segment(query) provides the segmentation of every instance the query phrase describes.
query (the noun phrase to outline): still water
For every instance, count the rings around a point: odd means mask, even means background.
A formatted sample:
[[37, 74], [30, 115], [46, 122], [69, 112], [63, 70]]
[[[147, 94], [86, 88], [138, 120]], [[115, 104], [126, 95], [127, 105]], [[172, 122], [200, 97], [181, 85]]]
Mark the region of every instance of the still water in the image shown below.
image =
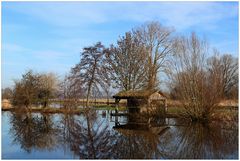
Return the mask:
[[91, 158], [114, 159], [181, 159], [185, 158], [194, 159], [238, 159], [238, 125], [225, 124], [215, 123], [207, 125], [190, 123], [189, 121], [177, 119], [160, 119], [152, 120], [153, 123], [147, 125], [141, 122], [138, 124], [132, 124], [133, 121], [128, 117], [124, 116], [118, 117], [111, 117], [109, 111], [103, 114], [103, 111], [92, 111], [88, 113], [80, 115], [46, 114], [34, 113], [30, 115], [7, 112], [2, 112], [2, 159], [80, 159]]

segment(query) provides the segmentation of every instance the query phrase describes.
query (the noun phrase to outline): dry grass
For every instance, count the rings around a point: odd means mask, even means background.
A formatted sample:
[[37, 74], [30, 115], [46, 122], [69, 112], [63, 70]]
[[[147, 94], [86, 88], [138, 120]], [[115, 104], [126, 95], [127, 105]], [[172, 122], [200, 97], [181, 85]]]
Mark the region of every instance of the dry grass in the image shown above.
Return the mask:
[[9, 100], [5, 99], [3, 99], [2, 102], [2, 109], [5, 110], [13, 108]]
[[[223, 100], [219, 103], [219, 107], [237, 107], [238, 105], [238, 100]], [[181, 107], [182, 105], [181, 101], [175, 100], [169, 100], [171, 99], [167, 100], [167, 103], [168, 107]]]
[[140, 90], [136, 91], [130, 90], [128, 91], [122, 91], [116, 94], [115, 96], [118, 97], [144, 97], [144, 98], [149, 96], [155, 92], [157, 91], [149, 90]]

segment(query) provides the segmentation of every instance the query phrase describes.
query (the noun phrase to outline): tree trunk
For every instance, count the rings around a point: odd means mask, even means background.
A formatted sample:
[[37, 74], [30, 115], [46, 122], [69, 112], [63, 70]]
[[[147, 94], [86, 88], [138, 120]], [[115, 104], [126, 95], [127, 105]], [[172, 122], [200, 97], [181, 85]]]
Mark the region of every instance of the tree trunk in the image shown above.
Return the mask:
[[107, 96], [107, 105], [109, 105], [109, 96]]
[[94, 69], [93, 67], [93, 72], [91, 73], [92, 75], [91, 79], [89, 83], [88, 89], [87, 96], [86, 106], [88, 107], [89, 105], [89, 98], [92, 86], [92, 85], [94, 78], [96, 67], [96, 63], [97, 63], [95, 59]]
[[48, 101], [44, 101], [44, 108], [46, 108], [48, 103], [46, 102]]
[[89, 101], [90, 89], [89, 91], [90, 86], [89, 86], [87, 94], [87, 96], [86, 100], [87, 98], [86, 103], [87, 108], [89, 105]]

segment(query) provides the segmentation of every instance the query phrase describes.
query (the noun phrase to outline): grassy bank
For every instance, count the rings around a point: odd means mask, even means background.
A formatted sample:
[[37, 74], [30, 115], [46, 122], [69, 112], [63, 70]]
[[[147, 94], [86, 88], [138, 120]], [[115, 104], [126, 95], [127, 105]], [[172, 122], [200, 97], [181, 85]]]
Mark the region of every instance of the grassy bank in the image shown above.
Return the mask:
[[[82, 107], [82, 108], [67, 109], [63, 108], [55, 108], [47, 107], [45, 108], [33, 107], [29, 109], [32, 112], [47, 113], [51, 114], [58, 113], [75, 114], [79, 114], [83, 113], [86, 108]], [[216, 120], [229, 120], [236, 119], [238, 116], [238, 109], [236, 108], [223, 107], [219, 107], [219, 109], [216, 109], [213, 115], [213, 119]], [[166, 117], [172, 117], [170, 118], [181, 117], [187, 117], [185, 113], [184, 112], [184, 108], [180, 107], [168, 107], [166, 115]], [[92, 106], [91, 109], [100, 110], [115, 110], [115, 107], [109, 106], [104, 105], [106, 106], [100, 105], [102, 106]], [[21, 107], [16, 108], [10, 107], [12, 108], [5, 108], [1, 110], [4, 111], [10, 111], [21, 112], [25, 112], [25, 108], [21, 108]], [[123, 111], [127, 110], [127, 108], [123, 106], [118, 107], [118, 111]]]
[[[219, 120], [222, 118], [227, 120], [238, 117], [238, 102], [236, 101], [229, 100], [227, 101], [222, 101], [219, 105], [219, 106], [215, 111], [213, 115], [213, 119]], [[31, 109], [32, 112], [49, 113], [62, 113], [77, 114], [81, 114], [87, 108], [81, 107], [74, 108], [70, 109], [66, 108], [45, 107], [47, 108], [33, 107]], [[187, 115], [183, 112], [185, 111], [183, 107], [181, 107], [181, 105], [179, 101], [168, 100], [168, 106], [167, 110], [166, 117], [184, 117]], [[105, 99], [100, 99], [102, 103], [100, 104], [93, 104], [92, 103], [91, 108], [98, 110], [115, 110], [115, 106], [113, 104], [107, 105], [103, 102], [107, 100]], [[13, 107], [8, 100], [3, 100], [2, 103], [2, 111], [17, 111], [21, 112], [25, 108]], [[119, 106], [118, 109], [120, 111], [128, 110], [124, 104]]]

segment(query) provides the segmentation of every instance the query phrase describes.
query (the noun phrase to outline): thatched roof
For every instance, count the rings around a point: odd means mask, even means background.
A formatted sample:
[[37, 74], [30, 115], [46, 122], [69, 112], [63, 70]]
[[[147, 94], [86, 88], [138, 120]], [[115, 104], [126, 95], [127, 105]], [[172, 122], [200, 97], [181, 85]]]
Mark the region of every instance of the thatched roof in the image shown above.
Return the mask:
[[113, 96], [113, 98], [122, 99], [135, 98], [144, 99], [142, 98], [147, 98], [153, 94], [154, 93], [158, 91], [156, 90], [136, 90], [138, 91], [134, 90], [131, 90], [127, 91], [122, 91]]

